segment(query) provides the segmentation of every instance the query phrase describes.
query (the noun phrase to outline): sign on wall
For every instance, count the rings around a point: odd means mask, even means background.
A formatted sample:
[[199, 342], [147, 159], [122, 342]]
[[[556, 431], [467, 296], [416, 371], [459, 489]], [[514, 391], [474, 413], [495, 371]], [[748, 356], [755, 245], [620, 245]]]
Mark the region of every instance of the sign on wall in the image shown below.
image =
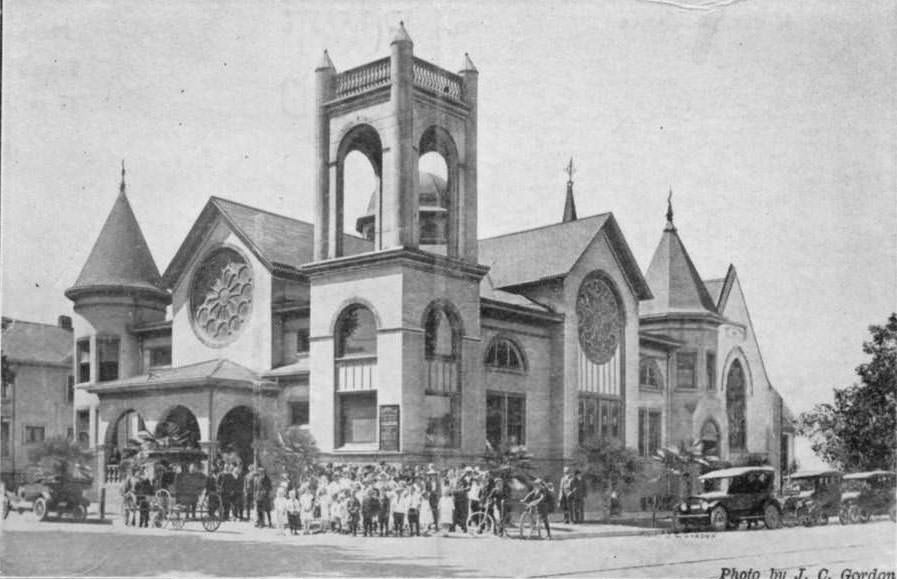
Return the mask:
[[400, 412], [399, 405], [380, 405], [379, 430], [380, 451], [399, 451], [399, 426]]

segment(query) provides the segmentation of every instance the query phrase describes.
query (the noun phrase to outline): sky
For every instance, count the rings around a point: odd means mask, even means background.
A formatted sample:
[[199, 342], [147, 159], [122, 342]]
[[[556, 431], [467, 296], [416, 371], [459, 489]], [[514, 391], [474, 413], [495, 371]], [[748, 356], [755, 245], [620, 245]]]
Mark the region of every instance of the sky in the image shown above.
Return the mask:
[[[782, 3], [774, 0], [609, 0], [605, 2], [442, 2], [106, 1], [10, 0], [4, 3], [2, 126], [2, 313], [16, 318], [51, 322], [72, 309], [62, 292], [74, 282], [117, 195], [121, 160], [126, 160], [128, 195], [160, 270], [164, 270], [209, 196], [216, 195], [311, 222], [313, 214], [312, 107], [314, 70], [325, 47], [339, 71], [388, 55], [390, 37], [401, 19], [414, 41], [415, 55], [457, 72], [467, 51], [479, 70], [479, 235], [484, 237], [557, 222], [563, 213], [567, 160], [574, 157], [576, 202], [580, 217], [612, 210], [643, 270], [660, 239], [670, 187], [679, 232], [702, 278], [722, 277], [731, 262], [738, 270], [771, 381], [797, 413], [831, 398], [831, 387], [853, 383], [867, 328], [897, 309], [897, 64], [897, 10], [891, 1]], [[364, 206], [374, 183], [363, 165], [349, 188], [348, 210]]]

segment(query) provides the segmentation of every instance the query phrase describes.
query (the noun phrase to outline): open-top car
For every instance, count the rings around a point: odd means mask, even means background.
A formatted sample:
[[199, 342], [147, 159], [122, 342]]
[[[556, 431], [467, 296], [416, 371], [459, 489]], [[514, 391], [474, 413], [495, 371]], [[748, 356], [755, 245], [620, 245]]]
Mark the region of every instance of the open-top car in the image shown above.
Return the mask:
[[798, 471], [789, 476], [784, 486], [781, 500], [783, 517], [786, 522], [796, 522], [805, 526], [822, 525], [827, 524], [830, 516], [838, 515], [840, 509], [841, 497], [842, 474], [836, 470]]
[[841, 506], [839, 512], [839, 521], [843, 524], [868, 522], [872, 516], [888, 514], [892, 521], [897, 520], [895, 501], [897, 497], [897, 473], [880, 470], [848, 474], [844, 476], [843, 491], [841, 497]]
[[90, 502], [84, 495], [84, 491], [92, 487], [92, 480], [88, 468], [84, 465], [50, 457], [42, 460], [40, 464], [31, 468], [28, 478], [30, 482], [20, 485], [14, 495], [7, 497], [8, 503], [5, 507], [5, 515], [12, 509], [20, 513], [30, 509], [38, 520], [43, 521], [52, 511], [61, 516], [69, 513], [77, 522], [86, 519]]
[[675, 507], [673, 511], [673, 529], [677, 531], [693, 528], [708, 528], [718, 531], [737, 528], [741, 522], [764, 522], [767, 528], [774, 529], [781, 527], [782, 521], [781, 510], [774, 493], [774, 468], [766, 466], [758, 467], [734, 467], [710, 472], [698, 477], [703, 485], [703, 492], [690, 496]]

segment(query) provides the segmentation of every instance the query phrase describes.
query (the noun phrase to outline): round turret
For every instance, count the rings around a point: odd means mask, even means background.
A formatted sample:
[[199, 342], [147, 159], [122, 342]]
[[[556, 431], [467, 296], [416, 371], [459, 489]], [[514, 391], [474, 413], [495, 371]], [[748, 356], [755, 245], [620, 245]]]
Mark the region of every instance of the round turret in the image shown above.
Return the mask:
[[[432, 173], [420, 172], [418, 189], [420, 236], [420, 245], [446, 245], [446, 223], [448, 204], [448, 189], [446, 180]], [[356, 230], [367, 239], [374, 240], [374, 234], [378, 188], [372, 192], [365, 214], [358, 218], [356, 224]]]

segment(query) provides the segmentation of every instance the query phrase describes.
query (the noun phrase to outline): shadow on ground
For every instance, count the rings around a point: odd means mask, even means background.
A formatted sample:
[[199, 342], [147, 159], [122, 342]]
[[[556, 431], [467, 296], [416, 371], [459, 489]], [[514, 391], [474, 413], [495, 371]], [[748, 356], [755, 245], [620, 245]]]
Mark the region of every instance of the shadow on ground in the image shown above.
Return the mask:
[[477, 575], [476, 570], [433, 562], [428, 564], [419, 556], [381, 558], [350, 545], [304, 545], [300, 543], [267, 543], [256, 541], [210, 541], [184, 533], [168, 536], [142, 537], [138, 535], [97, 532], [79, 534], [57, 531], [41, 533], [5, 531], [0, 549], [0, 566], [3, 575], [26, 576], [165, 576], [199, 574], [206, 576], [317, 576], [324, 575], [357, 576], [468, 577]]

